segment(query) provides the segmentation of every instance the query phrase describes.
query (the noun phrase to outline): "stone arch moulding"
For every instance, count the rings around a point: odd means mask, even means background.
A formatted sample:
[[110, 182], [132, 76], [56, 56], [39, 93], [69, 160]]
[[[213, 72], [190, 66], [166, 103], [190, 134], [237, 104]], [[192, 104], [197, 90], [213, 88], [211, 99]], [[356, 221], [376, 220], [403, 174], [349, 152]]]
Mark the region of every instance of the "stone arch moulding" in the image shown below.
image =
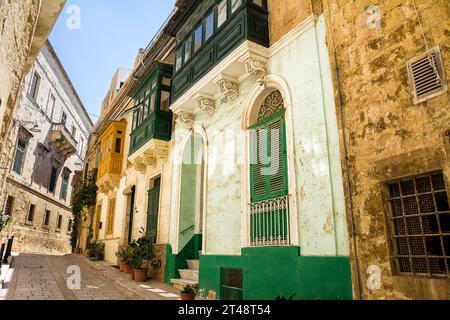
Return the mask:
[[173, 254], [179, 254], [179, 232], [180, 204], [181, 194], [182, 162], [184, 150], [190, 138], [197, 134], [202, 138], [203, 145], [202, 150], [204, 157], [205, 164], [204, 168], [203, 185], [203, 199], [202, 228], [203, 237], [202, 238], [202, 253], [205, 254], [206, 250], [206, 233], [207, 225], [206, 221], [207, 215], [207, 210], [208, 164], [208, 140], [206, 131], [200, 124], [194, 124], [189, 131], [185, 133], [178, 147], [175, 148], [174, 155], [174, 173], [175, 181], [174, 185], [176, 185], [174, 203], [176, 216], [175, 223], [175, 236], [173, 250]]
[[[286, 123], [286, 137], [288, 154], [289, 198], [291, 234], [291, 245], [296, 246], [300, 246], [298, 233], [299, 227], [298, 223], [297, 190], [294, 140], [293, 119], [293, 108], [291, 91], [288, 84], [282, 76], [273, 74], [265, 76], [265, 85], [261, 86], [258, 82], [254, 85], [247, 99], [243, 113], [241, 127], [245, 134], [243, 147], [243, 151], [245, 164], [250, 163], [250, 157], [249, 150], [250, 146], [249, 141], [249, 133], [248, 129], [256, 120], [259, 108], [267, 95], [274, 90], [279, 90], [283, 98], [286, 111], [285, 119]], [[246, 189], [241, 200], [241, 223], [242, 227], [241, 238], [242, 247], [246, 247], [250, 246], [250, 214], [248, 205], [250, 202], [250, 173], [248, 165], [243, 165], [241, 172], [243, 185]]]

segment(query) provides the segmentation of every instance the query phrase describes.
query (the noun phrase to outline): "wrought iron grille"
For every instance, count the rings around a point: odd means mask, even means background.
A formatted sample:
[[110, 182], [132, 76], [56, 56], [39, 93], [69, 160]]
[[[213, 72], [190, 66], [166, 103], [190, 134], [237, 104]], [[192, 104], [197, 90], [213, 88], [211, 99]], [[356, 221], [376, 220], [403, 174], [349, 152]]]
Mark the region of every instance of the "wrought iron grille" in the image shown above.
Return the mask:
[[289, 195], [277, 198], [253, 203], [250, 204], [250, 229], [251, 245], [252, 247], [273, 246], [285, 246], [290, 245], [290, 228], [289, 223], [290, 219], [289, 212]]
[[443, 175], [442, 172], [418, 176], [413, 178], [399, 180], [389, 184], [389, 201], [391, 209], [391, 235], [394, 248], [394, 258], [399, 272], [417, 275], [440, 276], [446, 276], [450, 279], [450, 208]]

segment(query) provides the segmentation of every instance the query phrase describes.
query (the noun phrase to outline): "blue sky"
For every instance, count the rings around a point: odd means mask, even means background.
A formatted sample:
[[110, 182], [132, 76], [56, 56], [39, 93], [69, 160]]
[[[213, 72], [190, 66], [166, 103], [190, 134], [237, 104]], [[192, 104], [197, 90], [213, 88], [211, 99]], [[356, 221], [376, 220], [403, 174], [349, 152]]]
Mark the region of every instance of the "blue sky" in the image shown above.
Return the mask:
[[[83, 103], [90, 114], [99, 115], [101, 103], [106, 95], [112, 77], [119, 66], [132, 68], [138, 49], [146, 47], [174, 7], [175, 0], [68, 0], [50, 36], [50, 40], [64, 67], [75, 87]], [[69, 28], [68, 23], [75, 27], [74, 12], [68, 12], [69, 8], [75, 5], [80, 9], [80, 28]], [[99, 119], [94, 116], [90, 116], [94, 123]]]

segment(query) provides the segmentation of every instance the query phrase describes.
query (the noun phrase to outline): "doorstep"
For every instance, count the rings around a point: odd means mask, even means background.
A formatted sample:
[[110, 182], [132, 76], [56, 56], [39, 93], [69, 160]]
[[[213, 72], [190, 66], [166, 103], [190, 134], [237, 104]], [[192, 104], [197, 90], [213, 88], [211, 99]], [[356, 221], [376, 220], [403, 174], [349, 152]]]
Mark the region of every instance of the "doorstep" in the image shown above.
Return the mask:
[[131, 280], [130, 274], [123, 273], [116, 268], [112, 266], [110, 262], [106, 261], [93, 261], [83, 255], [73, 255], [81, 259], [82, 259], [90, 266], [100, 272], [106, 278], [112, 281], [116, 285], [126, 290], [139, 299], [148, 300], [180, 300], [179, 291], [172, 287], [164, 283], [151, 280], [141, 283]]

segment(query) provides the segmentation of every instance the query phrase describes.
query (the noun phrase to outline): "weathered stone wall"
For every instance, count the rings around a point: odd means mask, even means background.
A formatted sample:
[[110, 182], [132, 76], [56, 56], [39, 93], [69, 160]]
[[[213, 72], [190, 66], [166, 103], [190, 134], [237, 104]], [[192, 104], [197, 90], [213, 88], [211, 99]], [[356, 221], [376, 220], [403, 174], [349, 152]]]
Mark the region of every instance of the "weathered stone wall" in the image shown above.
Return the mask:
[[[339, 83], [341, 88], [344, 123], [349, 150], [351, 192], [353, 200], [362, 291], [363, 299], [450, 299], [450, 279], [430, 279], [418, 276], [398, 275], [390, 260], [390, 249], [385, 219], [390, 214], [382, 195], [387, 180], [443, 169], [448, 188], [450, 184], [449, 137], [443, 134], [450, 128], [450, 91], [419, 105], [413, 104], [406, 66], [406, 61], [426, 51], [425, 43], [412, 0], [402, 1], [393, 0], [365, 1], [330, 0], [324, 2], [328, 31], [328, 43], [332, 58], [335, 45], [340, 72]], [[430, 48], [440, 46], [446, 77], [450, 79], [450, 2], [415, 0], [423, 28], [424, 35]], [[381, 268], [381, 290], [369, 290], [366, 285], [369, 276], [367, 269], [373, 265]], [[366, 12], [371, 4], [378, 6], [381, 11], [381, 29], [369, 29], [367, 22], [371, 15]], [[353, 272], [355, 283], [356, 275], [354, 267]], [[345, 166], [343, 150], [342, 162]]]
[[0, 119], [3, 119], [0, 129], [0, 151], [2, 148], [5, 132], [9, 120], [19, 91], [20, 84], [22, 80], [30, 48], [31, 42], [39, 12], [39, 0], [34, 0], [14, 1], [9, 0], [0, 2], [0, 102]]
[[272, 45], [286, 34], [292, 30], [314, 12], [311, 5], [311, 0], [285, 0], [281, 1], [277, 0], [268, 0], [268, 4], [270, 24], [270, 40]]

